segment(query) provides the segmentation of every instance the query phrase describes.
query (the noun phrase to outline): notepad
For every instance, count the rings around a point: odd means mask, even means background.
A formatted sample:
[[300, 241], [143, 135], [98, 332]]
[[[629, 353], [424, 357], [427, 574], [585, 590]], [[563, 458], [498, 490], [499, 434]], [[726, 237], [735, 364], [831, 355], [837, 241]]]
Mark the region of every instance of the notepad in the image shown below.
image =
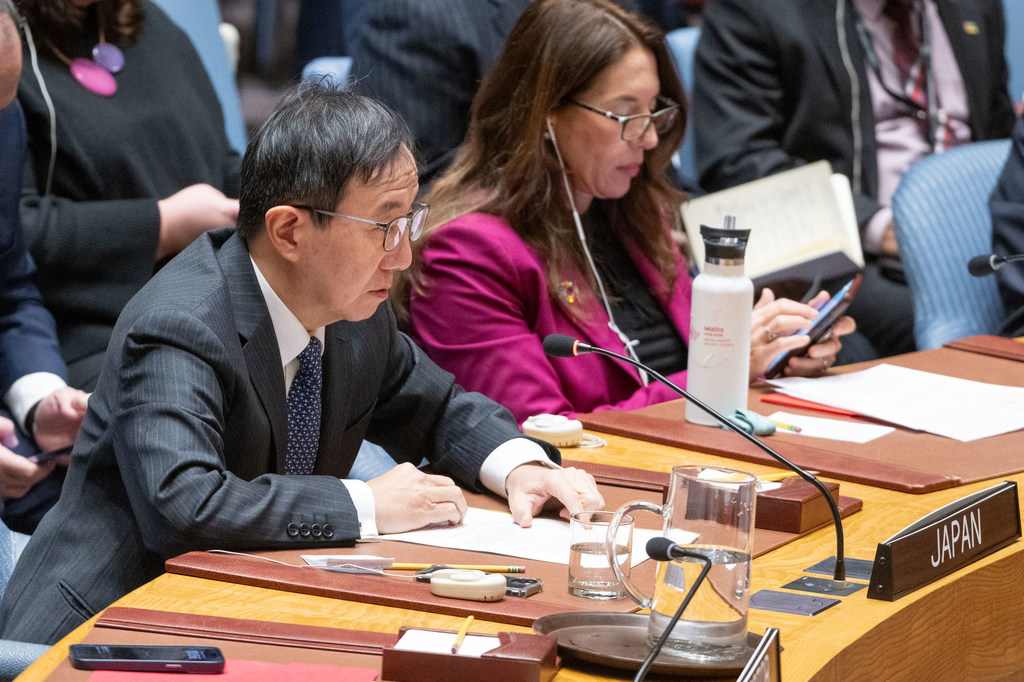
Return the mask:
[[681, 212], [695, 260], [701, 268], [704, 263], [703, 240], [699, 234], [700, 224], [721, 227], [727, 214], [737, 217], [737, 227], [751, 230], [745, 254], [745, 272], [759, 287], [778, 279], [813, 279], [818, 275], [826, 279], [848, 276], [863, 268], [864, 261], [849, 182], [845, 176], [833, 173], [828, 161], [820, 161], [690, 200], [682, 205]]

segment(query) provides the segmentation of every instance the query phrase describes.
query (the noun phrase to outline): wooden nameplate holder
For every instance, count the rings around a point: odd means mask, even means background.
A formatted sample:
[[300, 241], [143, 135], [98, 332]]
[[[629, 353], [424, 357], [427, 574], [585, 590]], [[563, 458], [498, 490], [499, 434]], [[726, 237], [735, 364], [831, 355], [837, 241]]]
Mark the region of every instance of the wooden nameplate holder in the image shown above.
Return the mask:
[[[833, 522], [831, 510], [826, 499], [817, 488], [797, 476], [782, 479], [781, 486], [773, 490], [759, 492], [757, 496], [755, 528], [801, 534]], [[839, 507], [841, 516], [845, 517], [861, 509], [862, 503], [861, 499], [839, 496], [840, 483], [829, 481], [822, 481]]]
[[872, 599], [893, 601], [918, 589], [1018, 540], [1021, 536], [1021, 524], [1016, 481], [1006, 481], [953, 502], [925, 516], [878, 545], [867, 596]]
[[[552, 636], [512, 632], [499, 632], [496, 636], [500, 643], [498, 647], [484, 653], [479, 657], [464, 656], [445, 652], [428, 652], [398, 649], [393, 644], [383, 649], [382, 679], [405, 682], [444, 680], [451, 682], [476, 682], [480, 680], [501, 680], [505, 682], [546, 682], [554, 677], [557, 671], [557, 640]], [[410, 629], [423, 629], [403, 626], [399, 631], [399, 639]]]

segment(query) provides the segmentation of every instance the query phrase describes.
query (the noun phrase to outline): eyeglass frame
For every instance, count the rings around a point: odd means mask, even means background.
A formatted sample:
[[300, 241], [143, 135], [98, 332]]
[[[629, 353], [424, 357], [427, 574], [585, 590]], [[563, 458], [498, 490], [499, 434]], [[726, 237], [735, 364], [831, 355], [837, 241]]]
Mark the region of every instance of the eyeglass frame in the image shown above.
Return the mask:
[[[303, 204], [292, 204], [294, 208], [305, 210], [315, 213], [346, 219], [373, 225], [378, 229], [383, 231], [382, 247], [385, 252], [392, 252], [397, 248], [405, 231], [400, 231], [398, 239], [393, 247], [389, 249], [387, 245], [387, 238], [392, 226], [397, 224], [398, 220], [407, 220], [410, 227], [413, 223], [413, 219], [416, 214], [422, 213], [424, 221], [431, 205], [420, 202], [412, 202], [413, 210], [402, 216], [396, 217], [386, 222], [381, 222], [337, 213]], [[420, 233], [415, 236], [409, 231], [410, 241], [416, 241], [422, 234], [422, 227]]]
[[[622, 116], [606, 110], [599, 109], [581, 102], [574, 98], [570, 98], [569, 103], [612, 120], [616, 121], [621, 124], [620, 137], [623, 141], [632, 141], [642, 139], [654, 123], [656, 118], [678, 110], [681, 106], [669, 98], [659, 94], [655, 100], [663, 102], [669, 105], [655, 112]], [[639, 118], [646, 118], [647, 121], [643, 130], [637, 137], [626, 139], [625, 134], [627, 125], [630, 121]]]

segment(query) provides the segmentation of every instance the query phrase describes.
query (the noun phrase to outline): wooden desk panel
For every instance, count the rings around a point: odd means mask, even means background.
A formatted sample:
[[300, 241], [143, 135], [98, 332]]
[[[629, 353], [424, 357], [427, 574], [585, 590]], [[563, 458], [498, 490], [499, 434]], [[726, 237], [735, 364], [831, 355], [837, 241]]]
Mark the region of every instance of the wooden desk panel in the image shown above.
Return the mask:
[[[1005, 680], [1024, 670], [1024, 588], [1024, 543], [1017, 543], [895, 602], [867, 601], [863, 590], [814, 618], [752, 610], [749, 629], [760, 633], [769, 625], [781, 628], [782, 660], [785, 681], [914, 680]], [[455, 629], [461, 622], [459, 618], [164, 574], [116, 603], [121, 606], [391, 632], [403, 625]], [[990, 484], [978, 483], [924, 495], [912, 495], [844, 482], [843, 492], [864, 499], [864, 510], [845, 521], [847, 556], [873, 560], [876, 543], [925, 513]], [[776, 589], [800, 575], [803, 569], [835, 553], [832, 529], [822, 529], [753, 561], [751, 590]], [[728, 466], [737, 464], [723, 458], [610, 436], [608, 447], [591, 450], [565, 450], [566, 457], [667, 471], [676, 464], [695, 462]], [[67, 644], [80, 640], [89, 629], [89, 623], [68, 636], [24, 675], [23, 680], [42, 680], [65, 657]], [[556, 679], [563, 681], [631, 678], [608, 670], [563, 668]], [[474, 623], [474, 631], [526, 630], [480, 620]], [[738, 467], [758, 475], [778, 471], [758, 464], [743, 464]], [[1010, 477], [1024, 485], [1024, 474]]]

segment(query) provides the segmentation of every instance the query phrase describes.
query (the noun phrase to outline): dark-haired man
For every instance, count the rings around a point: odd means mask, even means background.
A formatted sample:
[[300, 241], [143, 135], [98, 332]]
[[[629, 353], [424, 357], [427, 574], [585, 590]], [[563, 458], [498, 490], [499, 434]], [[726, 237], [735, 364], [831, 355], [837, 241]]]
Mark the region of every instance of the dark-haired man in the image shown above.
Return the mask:
[[[571, 511], [604, 504], [589, 474], [556, 467], [557, 451], [521, 437], [508, 411], [484, 397], [463, 391], [398, 331], [387, 298], [395, 271], [408, 266], [423, 207], [414, 203], [418, 186], [408, 130], [397, 114], [368, 98], [309, 83], [287, 97], [256, 133], [243, 160], [238, 232], [223, 230], [203, 236], [155, 276], [128, 305], [118, 321], [61, 498], [23, 555], [0, 606], [4, 637], [52, 643], [122, 595], [161, 573], [165, 559], [189, 550], [310, 547], [351, 543], [360, 537], [461, 520], [467, 506], [459, 486], [507, 494], [513, 519], [526, 526], [548, 498], [557, 497]], [[365, 435], [405, 462], [368, 483], [343, 480]], [[411, 466], [425, 456], [441, 475], [427, 475]]]

